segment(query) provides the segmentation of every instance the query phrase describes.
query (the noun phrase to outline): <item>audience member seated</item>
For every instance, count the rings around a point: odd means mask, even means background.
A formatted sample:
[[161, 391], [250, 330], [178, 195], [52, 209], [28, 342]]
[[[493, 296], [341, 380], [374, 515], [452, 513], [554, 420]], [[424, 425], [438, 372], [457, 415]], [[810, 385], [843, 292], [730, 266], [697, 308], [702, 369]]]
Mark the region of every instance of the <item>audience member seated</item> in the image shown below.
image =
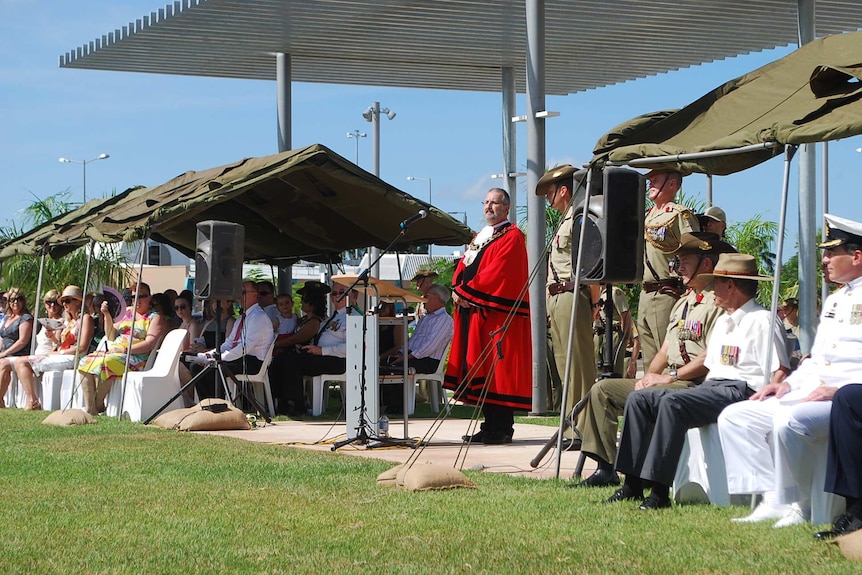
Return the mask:
[[[92, 316], [83, 312], [82, 290], [78, 286], [68, 285], [58, 299], [54, 296], [52, 308], [57, 308], [57, 303], [63, 306], [64, 327], [60, 330], [51, 330], [45, 325], [37, 336], [37, 341], [43, 332], [52, 332], [48, 337], [49, 349], [37, 347], [36, 354], [27, 357], [25, 361], [16, 361], [14, 367], [17, 376], [28, 397], [28, 405], [25, 409], [41, 409], [41, 405], [35, 393], [35, 377], [47, 371], [63, 371], [74, 367], [76, 354], [86, 355], [93, 336], [94, 324]], [[48, 317], [53, 319], [53, 310], [49, 310]], [[45, 299], [47, 309], [50, 300]]]
[[[452, 317], [445, 308], [451, 294], [446, 287], [435, 283], [430, 286], [426, 292], [425, 313], [419, 320], [409, 340], [407, 354], [409, 367], [414, 368], [417, 373], [432, 373], [436, 371], [453, 336], [454, 325]], [[403, 390], [397, 385], [384, 385], [381, 390], [381, 400], [387, 411], [393, 414], [403, 412]], [[404, 363], [404, 351], [401, 345], [397, 347], [386, 351], [383, 358], [387, 365], [396, 367]]]
[[825, 484], [825, 491], [842, 496], [846, 499], [846, 512], [836, 517], [831, 528], [814, 534], [815, 539], [826, 540], [862, 529], [862, 384], [845, 385], [837, 390], [833, 396], [828, 435], [828, 454]]
[[301, 352], [285, 363], [283, 401], [279, 401], [278, 412], [292, 416], [306, 414], [303, 377], [325, 374], [340, 374], [346, 371], [346, 352], [347, 316], [352, 312], [348, 306], [347, 287], [334, 282], [330, 295], [334, 312], [321, 326], [320, 330], [311, 343], [300, 347]]
[[127, 307], [122, 317], [116, 320], [112, 317], [107, 302], [102, 302], [100, 309], [106, 328], [105, 338], [96, 351], [81, 359], [78, 368], [81, 378], [81, 389], [83, 396], [84, 409], [93, 416], [105, 410], [104, 401], [115, 379], [122, 377], [125, 371], [127, 359], [130, 370], [137, 371], [143, 368], [159, 340], [170, 328], [163, 316], [154, 310], [149, 286], [145, 283], [141, 283], [138, 293], [135, 287], [131, 288], [132, 302], [137, 292], [137, 308]]
[[56, 346], [60, 330], [53, 327], [58, 323], [63, 321], [63, 310], [58, 300], [61, 294], [56, 289], [51, 289], [43, 296], [43, 302], [45, 309], [45, 318], [40, 317], [35, 325], [37, 331], [36, 340], [36, 347], [32, 352], [33, 355], [44, 355], [54, 350]]
[[177, 317], [170, 299], [165, 293], [153, 293], [151, 297], [153, 308], [156, 312], [162, 316], [166, 323], [168, 330], [174, 329], [177, 325]]
[[298, 320], [293, 308], [294, 304], [292, 296], [287, 293], [281, 293], [276, 299], [276, 305], [278, 313], [277, 320], [274, 324], [276, 335], [287, 335], [292, 334], [296, 331]]
[[219, 345], [225, 341], [226, 335], [232, 331], [236, 321], [233, 314], [233, 301], [225, 299], [221, 300], [211, 299], [204, 307], [204, 318], [201, 333], [205, 340], [205, 345], [198, 348], [193, 345], [192, 350], [196, 352], [201, 352], [216, 346], [216, 330], [218, 330], [218, 340]]
[[[33, 326], [33, 317], [28, 311], [25, 294], [20, 288], [12, 287], [6, 293], [5, 314], [0, 325], [0, 337], [2, 337], [2, 348], [0, 348], [0, 407], [5, 406], [3, 400], [11, 380], [12, 361], [8, 357], [29, 356]], [[32, 406], [35, 398], [31, 395], [29, 399]]]
[[174, 300], [174, 310], [180, 321], [179, 329], [187, 329], [187, 336], [182, 349], [184, 351], [189, 351], [194, 340], [200, 337], [202, 332], [202, 328], [201, 324], [196, 318], [192, 316], [192, 309], [193, 301], [185, 298], [181, 295]]
[[[242, 284], [240, 300], [244, 310], [221, 346], [198, 354], [201, 359], [214, 360], [220, 358], [224, 367], [234, 374], [253, 374], [259, 371], [273, 341], [274, 335], [271, 322], [258, 303], [258, 294], [254, 282], [247, 281]], [[199, 398], [216, 397], [220, 392], [215, 371], [211, 370], [196, 383]]]
[[278, 324], [279, 311], [275, 302], [274, 284], [270, 281], [256, 282], [255, 287], [258, 291], [258, 304], [263, 310], [273, 323], [273, 330], [275, 330]]
[[862, 368], [862, 321], [859, 316], [862, 305], [862, 224], [827, 214], [828, 240], [819, 246], [824, 249], [822, 262], [826, 281], [844, 285], [825, 300], [811, 354], [785, 381], [767, 386], [748, 401], [728, 407], [719, 417], [719, 431], [727, 469], [729, 494], [763, 494], [763, 502], [748, 516], [737, 520], [744, 522], [778, 520], [774, 527], [786, 527], [810, 520], [813, 470], [826, 446], [832, 397], [841, 386], [859, 382]]

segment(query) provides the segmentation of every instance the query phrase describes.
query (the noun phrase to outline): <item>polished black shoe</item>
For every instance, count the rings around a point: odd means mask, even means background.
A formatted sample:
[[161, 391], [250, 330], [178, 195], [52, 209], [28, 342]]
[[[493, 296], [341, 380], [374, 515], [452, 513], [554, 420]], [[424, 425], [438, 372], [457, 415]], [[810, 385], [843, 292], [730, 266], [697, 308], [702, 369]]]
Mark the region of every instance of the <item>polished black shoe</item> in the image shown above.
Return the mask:
[[814, 534], [815, 539], [822, 540], [827, 540], [862, 529], [862, 520], [849, 513], [842, 513], [834, 522], [830, 530], [818, 532]]
[[614, 503], [624, 501], [643, 500], [643, 491], [634, 489], [625, 484], [623, 486], [616, 490], [612, 496], [605, 501], [605, 503]]
[[493, 431], [491, 432], [485, 431], [481, 440], [483, 444], [490, 445], [499, 445], [512, 443], [513, 436], [506, 433]]
[[599, 487], [616, 486], [620, 484], [620, 480], [616, 472], [609, 470], [598, 470], [585, 479], [579, 482], [569, 484], [568, 487]]
[[672, 506], [670, 499], [665, 497], [660, 497], [653, 494], [644, 499], [637, 509], [642, 510], [654, 510], [668, 508]]
[[563, 438], [562, 442], [561, 451], [578, 451], [581, 449], [582, 443], [580, 439]]
[[475, 444], [476, 443], [482, 443], [488, 445], [496, 445], [512, 443], [513, 436], [507, 433], [482, 430], [472, 436], [468, 435], [461, 436], [463, 441]]

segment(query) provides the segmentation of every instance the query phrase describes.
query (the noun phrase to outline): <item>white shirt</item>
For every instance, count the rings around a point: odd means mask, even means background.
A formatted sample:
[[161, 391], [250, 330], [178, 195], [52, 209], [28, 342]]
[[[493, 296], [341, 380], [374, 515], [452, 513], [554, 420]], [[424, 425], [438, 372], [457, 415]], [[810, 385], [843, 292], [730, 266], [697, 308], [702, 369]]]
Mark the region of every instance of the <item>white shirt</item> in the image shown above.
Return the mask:
[[321, 348], [321, 355], [346, 358], [347, 321], [347, 314], [351, 311], [348, 306], [337, 311], [331, 321], [325, 321], [321, 324], [322, 330], [319, 334], [318, 344]]
[[237, 319], [231, 331], [220, 348], [222, 361], [232, 361], [240, 358], [244, 355], [252, 355], [263, 361], [275, 336], [273, 329], [272, 322], [260, 306], [255, 303], [244, 312], [245, 318]]
[[454, 325], [452, 317], [447, 312], [444, 306], [433, 313], [427, 313], [418, 321], [408, 345], [409, 350], [415, 358], [431, 358], [441, 360], [453, 336]]
[[[707, 380], [720, 379], [744, 380], [752, 390], [759, 391], [771, 378], [771, 374], [782, 366], [789, 367], [783, 324], [779, 319], [757, 303], [753, 298], [731, 314], [723, 314], [717, 318], [709, 337], [704, 365], [709, 369]], [[764, 370], [767, 351], [769, 345], [773, 347], [770, 370]]]
[[811, 351], [811, 357], [800, 363], [798, 369], [786, 379], [793, 391], [799, 390], [805, 395], [820, 384], [838, 388], [849, 383], [859, 383], [862, 370], [862, 277], [853, 280], [826, 298], [820, 318], [820, 322]]

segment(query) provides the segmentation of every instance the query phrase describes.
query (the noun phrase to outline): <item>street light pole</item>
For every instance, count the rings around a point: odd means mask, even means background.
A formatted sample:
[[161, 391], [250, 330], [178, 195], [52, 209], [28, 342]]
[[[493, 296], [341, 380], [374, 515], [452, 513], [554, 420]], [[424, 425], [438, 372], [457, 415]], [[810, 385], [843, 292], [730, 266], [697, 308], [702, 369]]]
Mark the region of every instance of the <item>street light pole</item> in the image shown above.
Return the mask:
[[355, 163], [358, 167], [359, 163], [359, 138], [366, 138], [367, 134], [365, 133], [361, 133], [357, 128], [353, 131], [347, 133], [346, 137], [355, 139]]
[[63, 157], [59, 158], [59, 162], [64, 163], [72, 163], [81, 164], [83, 168], [83, 203], [87, 203], [86, 184], [86, 168], [87, 164], [95, 161], [107, 159], [110, 157], [109, 154], [103, 153], [97, 157], [89, 160], [78, 160], [70, 159]]
[[[423, 181], [428, 183], [428, 200], [429, 206], [432, 205], [432, 181], [431, 177], [425, 178], [420, 177], [408, 176], [407, 179], [409, 181]], [[433, 255], [432, 252], [432, 246], [433, 245], [429, 244], [429, 258]]]
[[[467, 212], [465, 211], [449, 211], [451, 212], [446, 212], [451, 215], [456, 215], [460, 214], [463, 215], [463, 224], [468, 227]], [[465, 253], [468, 246], [467, 247], [466, 243], [464, 247], [464, 251]]]
[[[384, 108], [381, 110], [379, 102], [373, 102], [362, 115], [363, 119], [372, 124], [372, 158], [373, 174], [379, 178], [380, 177], [379, 154], [379, 136], [380, 114], [382, 112], [391, 120], [395, 118], [396, 113], [388, 108]], [[375, 261], [380, 253], [377, 247], [372, 246], [369, 251], [370, 257], [370, 261]], [[371, 275], [379, 278], [379, 263], [371, 271]]]

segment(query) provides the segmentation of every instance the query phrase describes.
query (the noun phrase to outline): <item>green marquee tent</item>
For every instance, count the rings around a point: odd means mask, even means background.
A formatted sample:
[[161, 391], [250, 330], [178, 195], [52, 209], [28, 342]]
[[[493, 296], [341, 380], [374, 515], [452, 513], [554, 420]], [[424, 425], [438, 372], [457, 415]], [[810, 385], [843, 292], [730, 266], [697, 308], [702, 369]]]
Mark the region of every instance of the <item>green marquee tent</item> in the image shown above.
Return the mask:
[[187, 172], [157, 187], [128, 190], [114, 197], [90, 202], [78, 209], [58, 217], [0, 246], [0, 260], [19, 254], [49, 254], [57, 259], [91, 240], [106, 243], [137, 240], [147, 237], [172, 246], [193, 258], [196, 246], [196, 222], [209, 220], [227, 221], [245, 226], [245, 260], [286, 265], [300, 258], [321, 261], [337, 260], [341, 251], [371, 246], [384, 248], [398, 235], [400, 222], [426, 209], [428, 216], [410, 226], [396, 244], [397, 248], [433, 243], [441, 245], [460, 245], [470, 241], [472, 233], [468, 227], [449, 215], [395, 188], [321, 145], [312, 146], [265, 157], [247, 159], [231, 164], [196, 172]]

